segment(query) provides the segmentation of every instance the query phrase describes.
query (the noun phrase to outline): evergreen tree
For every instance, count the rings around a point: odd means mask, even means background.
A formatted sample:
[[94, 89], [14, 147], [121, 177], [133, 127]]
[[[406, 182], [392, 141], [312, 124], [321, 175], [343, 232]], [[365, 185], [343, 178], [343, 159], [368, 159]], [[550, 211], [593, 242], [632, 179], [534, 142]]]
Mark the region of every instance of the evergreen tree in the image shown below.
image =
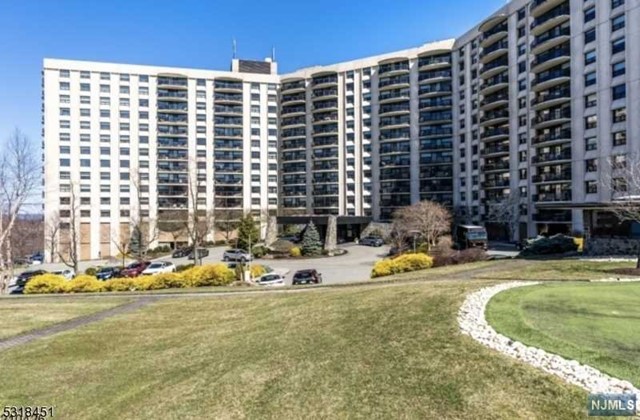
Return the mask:
[[305, 230], [302, 239], [301, 248], [302, 254], [310, 256], [319, 255], [322, 251], [322, 244], [320, 240], [320, 236], [313, 222], [314, 221], [310, 221]]
[[144, 251], [144, 241], [142, 233], [138, 226], [134, 226], [131, 232], [129, 247], [130, 253], [136, 257], [136, 258], [140, 258]]
[[254, 221], [253, 216], [248, 212], [240, 221], [238, 229], [237, 247], [246, 251], [251, 252], [250, 248], [256, 245], [259, 240], [260, 236], [259, 230]]

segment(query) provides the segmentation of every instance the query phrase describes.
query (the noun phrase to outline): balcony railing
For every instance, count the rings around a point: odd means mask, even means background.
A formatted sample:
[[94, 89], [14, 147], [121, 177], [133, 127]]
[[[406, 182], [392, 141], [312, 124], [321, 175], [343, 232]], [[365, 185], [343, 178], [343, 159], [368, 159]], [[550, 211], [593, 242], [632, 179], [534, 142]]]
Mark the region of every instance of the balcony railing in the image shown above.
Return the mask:
[[566, 150], [561, 152], [556, 152], [544, 153], [533, 156], [532, 161], [534, 163], [544, 163], [558, 161], [567, 160], [571, 160], [571, 149]]
[[566, 171], [558, 173], [544, 173], [533, 176], [532, 181], [535, 183], [553, 182], [564, 181], [571, 181], [572, 177], [571, 171]]
[[570, 128], [566, 128], [558, 131], [555, 131], [539, 135], [532, 138], [532, 143], [535, 144], [544, 143], [559, 140], [568, 140], [570, 141], [572, 137], [572, 133]]
[[533, 195], [533, 202], [545, 202], [568, 201], [572, 201], [572, 196], [570, 191], [559, 192], [541, 193]]

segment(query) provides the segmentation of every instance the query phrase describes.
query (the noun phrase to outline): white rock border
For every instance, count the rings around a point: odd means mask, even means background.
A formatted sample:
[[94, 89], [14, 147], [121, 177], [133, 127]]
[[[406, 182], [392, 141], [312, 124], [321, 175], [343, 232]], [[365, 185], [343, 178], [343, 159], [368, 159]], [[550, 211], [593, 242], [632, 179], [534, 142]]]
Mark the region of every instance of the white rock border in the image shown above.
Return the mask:
[[615, 394], [628, 393], [634, 393], [640, 401], [640, 390], [636, 388], [629, 382], [614, 378], [590, 366], [549, 353], [541, 349], [530, 347], [496, 332], [487, 322], [485, 316], [486, 307], [491, 298], [501, 292], [513, 288], [541, 284], [541, 282], [508, 282], [482, 289], [469, 295], [461, 307], [458, 314], [458, 322], [462, 333], [469, 336], [484, 345], [516, 359], [527, 363], [546, 372], [557, 376], [592, 393], [611, 393]]

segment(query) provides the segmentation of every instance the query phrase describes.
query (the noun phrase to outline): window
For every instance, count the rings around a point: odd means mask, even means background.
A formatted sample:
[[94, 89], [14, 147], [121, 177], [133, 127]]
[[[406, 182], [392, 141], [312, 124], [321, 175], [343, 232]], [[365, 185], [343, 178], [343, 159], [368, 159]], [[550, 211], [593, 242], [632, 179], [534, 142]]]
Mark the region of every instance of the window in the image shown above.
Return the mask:
[[131, 79], [130, 78], [129, 74], [120, 74], [120, 81], [124, 81], [127, 82]]
[[110, 80], [110, 74], [108, 73], [100, 73], [100, 79], [103, 80]]
[[147, 75], [140, 75], [139, 77], [139, 81], [142, 83], [148, 83], [149, 80]]
[[614, 9], [620, 6], [625, 4], [625, 0], [611, 0], [611, 9]]
[[59, 70], [59, 77], [64, 78], [69, 78], [70, 76], [70, 71], [68, 70]]
[[81, 83], [80, 86], [80, 90], [84, 92], [89, 92], [90, 90], [90, 84], [88, 83]]
[[621, 52], [625, 50], [625, 39], [626, 38], [622, 37], [611, 42], [612, 48], [612, 54], [615, 54]]
[[625, 16], [626, 15], [622, 14], [620, 15], [615, 17], [611, 19], [611, 31], [614, 32], [625, 27]]
[[597, 105], [597, 94], [595, 93], [588, 95], [585, 96], [585, 108], [588, 108], [593, 107]]
[[589, 159], [585, 160], [585, 168], [586, 172], [597, 172], [597, 159]]
[[110, 110], [106, 109], [102, 109], [101, 111], [100, 109], [100, 117], [103, 118], [109, 118], [110, 116]]
[[595, 19], [596, 15], [596, 11], [595, 6], [592, 6], [590, 7], [584, 11], [584, 23], [590, 22], [591, 21]]
[[592, 86], [590, 85], [595, 85], [597, 82], [596, 72], [595, 71], [591, 71], [593, 72], [588, 73], [584, 76], [585, 82], [585, 87]]
[[70, 90], [70, 83], [68, 82], [60, 82], [59, 87], [60, 90], [62, 91], [66, 91]]
[[83, 167], [89, 167], [91, 166], [90, 163], [91, 162], [90, 159], [80, 159], [80, 166]]
[[90, 117], [90, 109], [86, 109], [82, 108], [84, 109], [80, 109], [80, 116], [83, 117]]
[[585, 139], [585, 151], [590, 151], [597, 150], [597, 144], [598, 146], [597, 137], [590, 137]]
[[106, 97], [100, 97], [100, 105], [110, 106], [110, 98]]
[[617, 146], [626, 145], [627, 141], [627, 138], [626, 131], [621, 131], [613, 133], [613, 146]]
[[623, 75], [626, 73], [626, 65], [625, 61], [620, 61], [622, 62], [614, 63], [612, 66], [612, 77], [615, 77]]
[[100, 160], [100, 167], [105, 168], [109, 168], [110, 166], [110, 160]]
[[149, 94], [149, 92], [148, 87], [139, 87], [139, 95], [145, 95], [145, 96]]
[[70, 102], [70, 96], [68, 95], [60, 95], [59, 98], [59, 102], [62, 104], [69, 104]]
[[60, 116], [70, 116], [70, 109], [68, 108], [60, 108]]
[[110, 86], [108, 85], [100, 85], [100, 92], [103, 93], [109, 93], [110, 91]]
[[60, 159], [60, 166], [63, 167], [70, 167], [70, 159], [66, 158], [64, 159]]
[[70, 146], [60, 146], [59, 149], [60, 154], [70, 154]]
[[627, 117], [627, 115], [626, 108], [622, 108], [614, 109], [612, 112], [612, 118], [614, 123], [622, 122], [626, 121]]
[[594, 50], [592, 50], [585, 53], [585, 65], [588, 65], [596, 62], [596, 51]]
[[598, 192], [597, 183], [597, 181], [596, 181], [590, 180], [592, 181], [586, 181], [585, 184], [585, 190], [587, 194], [594, 194]]
[[592, 116], [585, 117], [585, 125], [586, 129], [596, 128], [597, 126], [597, 115], [590, 115]]
[[88, 121], [80, 121], [80, 128], [83, 129], [90, 129], [90, 122]]
[[623, 84], [612, 87], [612, 99], [615, 100], [622, 99], [626, 97], [626, 84]]
[[89, 96], [80, 96], [80, 103], [86, 105], [91, 103], [90, 98]]
[[585, 44], [592, 42], [596, 40], [596, 29], [594, 28], [591, 29], [585, 32]]

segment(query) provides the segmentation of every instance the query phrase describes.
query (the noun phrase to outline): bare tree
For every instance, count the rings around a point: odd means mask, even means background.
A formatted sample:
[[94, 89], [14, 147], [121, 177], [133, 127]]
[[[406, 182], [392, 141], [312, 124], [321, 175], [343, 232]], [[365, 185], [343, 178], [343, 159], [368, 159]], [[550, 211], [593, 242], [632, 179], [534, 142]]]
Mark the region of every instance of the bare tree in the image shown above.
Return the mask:
[[120, 231], [119, 234], [112, 236], [112, 241], [122, 259], [122, 267], [124, 268], [126, 264], [126, 259], [131, 256], [131, 237], [130, 232], [126, 232]]
[[58, 245], [60, 238], [60, 224], [61, 222], [58, 210], [56, 212], [48, 217], [45, 223], [44, 229], [45, 239], [45, 248], [48, 252], [50, 257], [50, 262], [54, 263], [58, 255]]
[[226, 242], [229, 243], [233, 234], [239, 226], [239, 220], [242, 215], [241, 211], [225, 208], [216, 207], [214, 210], [214, 221], [215, 229], [222, 234]]
[[[204, 181], [198, 179], [197, 175], [194, 170], [188, 180], [188, 197], [190, 201], [189, 211], [187, 221], [184, 227], [187, 233], [194, 250], [194, 262], [198, 265], [202, 265], [202, 258], [198, 250], [205, 241], [210, 232], [214, 230], [214, 213], [211, 208], [201, 209], [200, 198], [203, 198], [207, 195], [201, 190], [204, 185]], [[195, 163], [192, 167], [195, 168]]]
[[186, 211], [178, 210], [164, 210], [158, 214], [158, 231], [169, 234], [171, 237], [174, 249], [177, 249], [177, 244], [179, 240], [187, 235], [187, 231], [186, 227], [188, 215]]
[[33, 197], [40, 179], [39, 163], [37, 159], [38, 155], [27, 137], [17, 129], [10, 137], [2, 150], [0, 157], [0, 249], [5, 250], [0, 255], [0, 292], [4, 292], [13, 271], [13, 256], [11, 250], [11, 234], [16, 221], [29, 199]]
[[38, 215], [22, 214], [16, 220], [11, 235], [11, 249], [13, 257], [24, 257], [32, 254], [37, 251], [43, 251], [44, 242], [44, 223], [42, 217]]
[[79, 208], [80, 206], [78, 194], [78, 184], [72, 181], [70, 184], [69, 209], [60, 213], [61, 218], [67, 218], [69, 222], [60, 222], [60, 246], [58, 251], [58, 255], [60, 259], [64, 264], [73, 269], [75, 273], [79, 273], [80, 249], [80, 212]]
[[[634, 154], [628, 155], [619, 155], [611, 157], [606, 168], [602, 168], [602, 190], [611, 196], [611, 203], [608, 209], [622, 222], [626, 221], [640, 223], [640, 155]], [[640, 245], [638, 249], [636, 268], [640, 269]]]
[[402, 253], [407, 247], [407, 242], [410, 238], [409, 230], [398, 221], [394, 221], [392, 225], [389, 237], [390, 244], [393, 248], [397, 249], [398, 253]]
[[422, 238], [428, 249], [436, 243], [439, 237], [450, 231], [452, 216], [448, 209], [438, 203], [430, 201], [423, 201], [400, 209], [394, 213], [394, 224], [397, 229], [404, 231], [403, 235], [412, 236], [418, 236]]
[[130, 220], [131, 230], [129, 242], [130, 253], [140, 260], [146, 259], [149, 250], [154, 241], [158, 240], [158, 229], [157, 225], [142, 208], [143, 198], [148, 191], [144, 190], [149, 186], [144, 184], [142, 175], [140, 169], [136, 167], [131, 169], [131, 183], [133, 187], [137, 205], [137, 211], [130, 213]]
[[506, 228], [508, 236], [510, 240], [515, 240], [515, 236], [518, 231], [520, 222], [520, 199], [519, 195], [515, 193], [511, 193], [500, 200], [491, 202], [487, 204], [487, 210], [486, 221], [502, 225]]

